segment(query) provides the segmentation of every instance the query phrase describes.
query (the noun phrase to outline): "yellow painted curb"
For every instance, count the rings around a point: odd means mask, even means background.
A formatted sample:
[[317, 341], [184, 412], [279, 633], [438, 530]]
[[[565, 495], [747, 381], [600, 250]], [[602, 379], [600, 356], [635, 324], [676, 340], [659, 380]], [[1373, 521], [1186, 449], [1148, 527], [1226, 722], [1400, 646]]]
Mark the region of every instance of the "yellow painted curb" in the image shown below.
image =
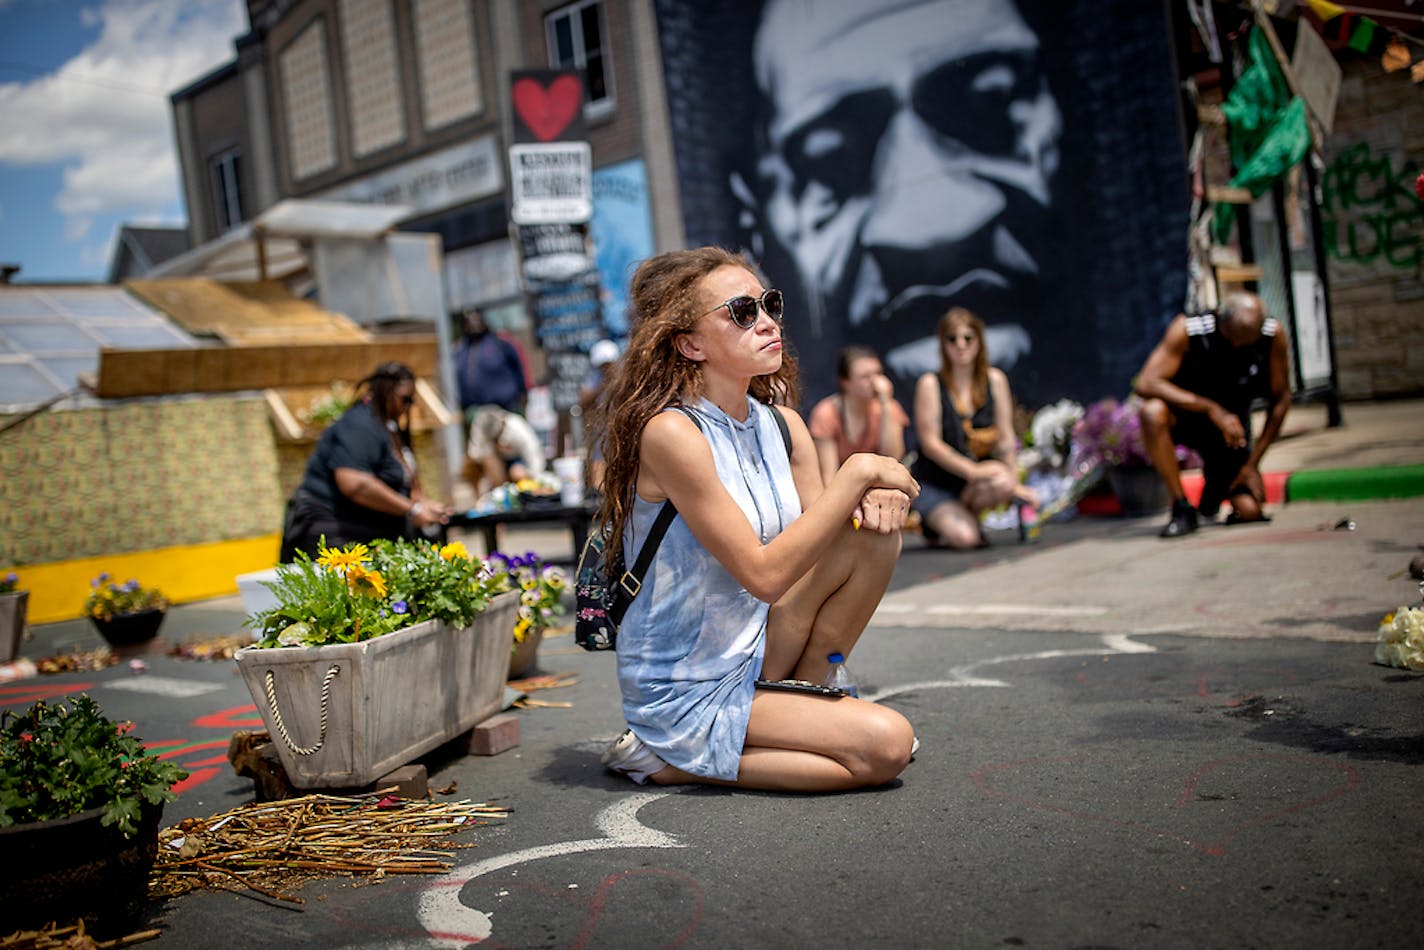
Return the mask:
[[29, 591], [28, 624], [38, 624], [78, 619], [93, 579], [106, 571], [116, 584], [135, 578], [145, 587], [158, 587], [174, 604], [237, 594], [236, 576], [276, 566], [281, 537], [273, 534], [253, 538], [181, 546], [0, 569], [0, 576], [13, 569], [19, 576], [19, 587]]

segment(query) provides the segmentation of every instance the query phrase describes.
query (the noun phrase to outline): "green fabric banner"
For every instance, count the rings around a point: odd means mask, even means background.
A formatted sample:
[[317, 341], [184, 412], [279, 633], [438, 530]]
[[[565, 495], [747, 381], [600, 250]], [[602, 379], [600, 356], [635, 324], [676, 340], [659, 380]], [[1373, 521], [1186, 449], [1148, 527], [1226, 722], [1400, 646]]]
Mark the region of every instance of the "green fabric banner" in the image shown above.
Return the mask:
[[[1233, 164], [1237, 169], [1229, 185], [1249, 190], [1253, 196], [1259, 196], [1278, 178], [1303, 159], [1310, 146], [1311, 138], [1304, 100], [1291, 94], [1268, 41], [1260, 29], [1253, 29], [1249, 41], [1250, 64], [1237, 81], [1222, 108], [1230, 129], [1230, 148]], [[1216, 243], [1223, 243], [1229, 238], [1235, 215], [1231, 204], [1218, 203], [1214, 211], [1213, 236]]]

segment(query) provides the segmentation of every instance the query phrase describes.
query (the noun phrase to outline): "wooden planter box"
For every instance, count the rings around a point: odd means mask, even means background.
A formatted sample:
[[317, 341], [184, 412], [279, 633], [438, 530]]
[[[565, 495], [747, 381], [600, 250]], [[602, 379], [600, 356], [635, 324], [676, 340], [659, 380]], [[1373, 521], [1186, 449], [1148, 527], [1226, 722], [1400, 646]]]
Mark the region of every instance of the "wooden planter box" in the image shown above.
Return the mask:
[[502, 708], [519, 595], [518, 591], [499, 595], [469, 629], [452, 629], [435, 620], [359, 643], [315, 647], [245, 648], [234, 654], [238, 667], [270, 734], [291, 785], [298, 788], [351, 788], [365, 785], [464, 732]]

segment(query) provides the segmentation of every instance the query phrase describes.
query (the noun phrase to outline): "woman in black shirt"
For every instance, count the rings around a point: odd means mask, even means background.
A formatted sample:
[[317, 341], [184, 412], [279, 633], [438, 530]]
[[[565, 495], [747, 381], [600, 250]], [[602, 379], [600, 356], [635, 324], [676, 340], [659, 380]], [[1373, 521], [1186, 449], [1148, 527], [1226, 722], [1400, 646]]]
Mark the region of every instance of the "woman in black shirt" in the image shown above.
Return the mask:
[[299, 549], [316, 558], [322, 538], [330, 549], [350, 543], [409, 536], [429, 526], [446, 523], [449, 512], [445, 507], [423, 499], [409, 436], [409, 411], [414, 402], [414, 373], [400, 362], [383, 363], [357, 385], [357, 402], [322, 434], [287, 509], [280, 559], [288, 563]]

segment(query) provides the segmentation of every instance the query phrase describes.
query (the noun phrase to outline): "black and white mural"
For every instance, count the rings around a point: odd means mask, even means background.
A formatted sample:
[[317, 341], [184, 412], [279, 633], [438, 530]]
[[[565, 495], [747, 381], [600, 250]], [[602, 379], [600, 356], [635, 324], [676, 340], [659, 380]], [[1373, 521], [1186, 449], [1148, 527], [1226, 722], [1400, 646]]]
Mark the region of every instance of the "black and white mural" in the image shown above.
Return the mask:
[[1118, 0], [656, 0], [688, 243], [746, 248], [788, 297], [787, 335], [803, 367], [803, 396], [810, 401], [833, 390], [835, 353], [844, 343], [866, 343], [880, 353], [906, 403], [915, 377], [940, 365], [935, 323], [951, 305], [967, 306], [988, 323], [990, 356], [1009, 374], [1017, 399], [1032, 408], [1065, 396], [1083, 400], [1122, 394], [1167, 320], [1181, 309], [1184, 295], [1188, 204], [1185, 152], [1166, 4]]

